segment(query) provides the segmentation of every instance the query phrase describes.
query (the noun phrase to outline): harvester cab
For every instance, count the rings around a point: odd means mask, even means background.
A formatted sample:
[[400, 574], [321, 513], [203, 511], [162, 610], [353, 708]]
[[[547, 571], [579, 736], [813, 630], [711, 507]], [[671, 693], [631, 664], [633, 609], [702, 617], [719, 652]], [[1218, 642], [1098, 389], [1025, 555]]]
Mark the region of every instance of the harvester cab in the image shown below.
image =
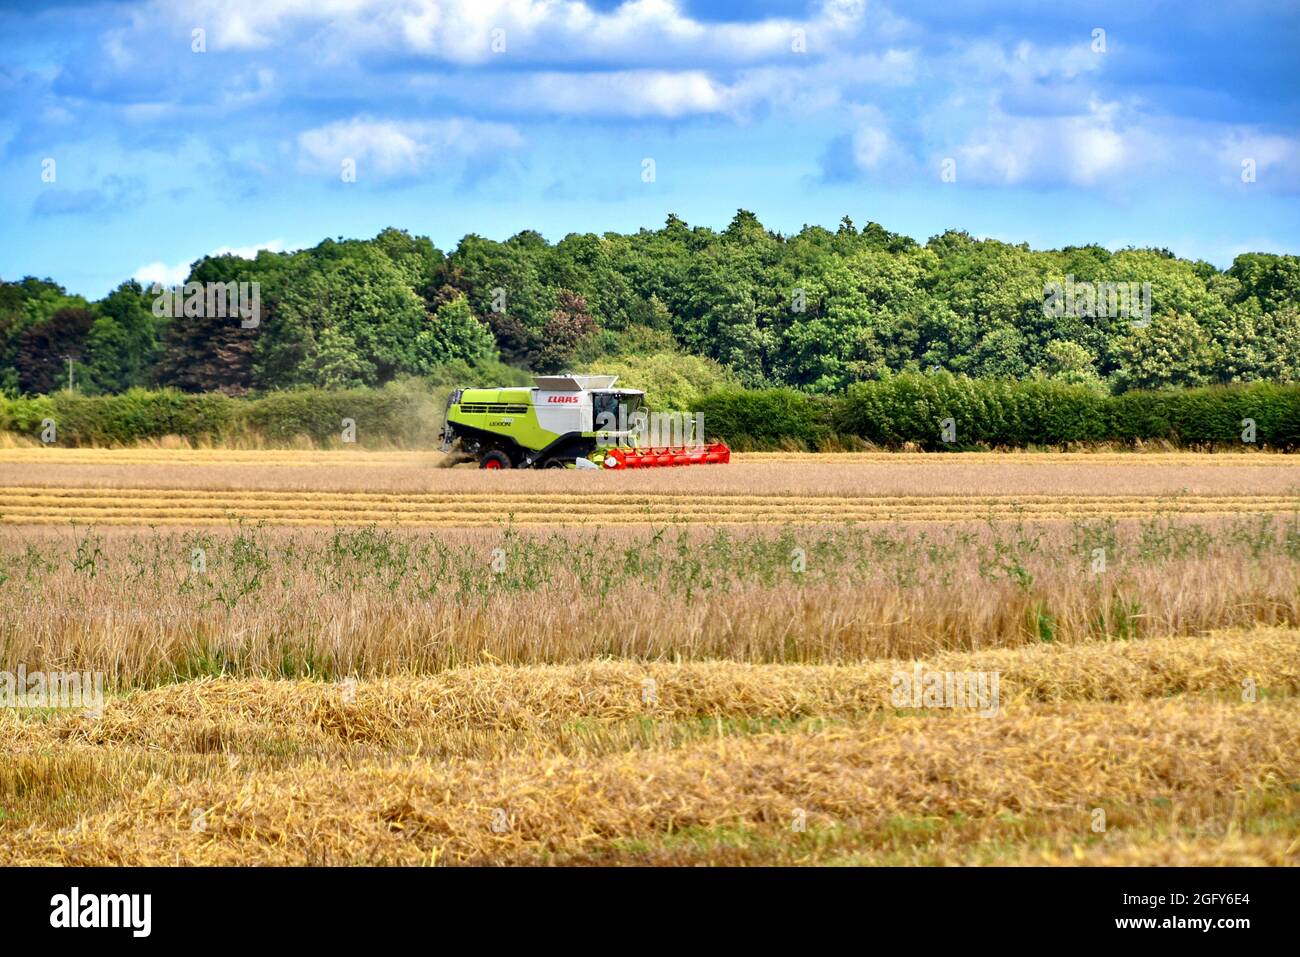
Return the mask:
[[729, 461], [729, 449], [721, 443], [703, 446], [701, 436], [694, 436], [694, 444], [642, 448], [638, 443], [642, 434], [644, 393], [637, 390], [615, 388], [617, 376], [563, 374], [535, 377], [533, 387], [457, 389], [448, 397], [440, 448], [444, 453], [457, 446], [461, 454], [478, 460], [481, 468], [633, 468], [672, 465], [723, 463]]

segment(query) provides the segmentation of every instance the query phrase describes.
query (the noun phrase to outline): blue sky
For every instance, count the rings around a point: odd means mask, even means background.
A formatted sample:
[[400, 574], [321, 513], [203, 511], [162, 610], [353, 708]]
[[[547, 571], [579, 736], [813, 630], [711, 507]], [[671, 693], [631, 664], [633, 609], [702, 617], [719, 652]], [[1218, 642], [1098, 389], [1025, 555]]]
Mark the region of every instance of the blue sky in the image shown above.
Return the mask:
[[673, 211], [690, 223], [723, 228], [741, 206], [775, 230], [873, 220], [922, 240], [948, 228], [1044, 247], [1086, 243], [1159, 246], [1224, 267], [1243, 250], [1300, 253], [1300, 3], [961, 0], [927, 3], [640, 0], [631, 3], [504, 0], [124, 0], [0, 5], [0, 277], [45, 276], [95, 298], [129, 277], [174, 281], [205, 253], [310, 246], [326, 237], [367, 237], [390, 225], [428, 236], [447, 250], [467, 231], [501, 239], [529, 227], [556, 241], [568, 232], [655, 228]]

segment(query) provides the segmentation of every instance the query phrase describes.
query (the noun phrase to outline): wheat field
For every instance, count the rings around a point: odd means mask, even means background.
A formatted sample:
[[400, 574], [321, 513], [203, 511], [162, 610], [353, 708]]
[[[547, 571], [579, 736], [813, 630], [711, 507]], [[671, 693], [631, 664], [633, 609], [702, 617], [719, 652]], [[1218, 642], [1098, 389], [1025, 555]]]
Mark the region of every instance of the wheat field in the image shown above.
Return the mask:
[[[504, 473], [444, 467], [432, 452], [0, 449], [0, 670], [94, 671], [107, 677], [103, 708], [0, 707], [0, 864], [1296, 864], [1300, 853], [1300, 471], [1286, 455], [1165, 453], [740, 455], [734, 464], [640, 474]], [[924, 674], [996, 682], [996, 703], [898, 697], [899, 683]]]
[[[1300, 818], [1297, 690], [1300, 686], [1300, 632], [1257, 630], [1102, 647], [1041, 648], [940, 657], [931, 667], [1000, 669], [1004, 704], [996, 718], [891, 707], [889, 674], [907, 662], [828, 666], [598, 662], [575, 666], [466, 668], [441, 675], [356, 683], [211, 679], [141, 691], [112, 702], [103, 715], [6, 721], [0, 795], [8, 807], [0, 863], [85, 864], [859, 863], [1294, 864]], [[1244, 681], [1256, 682], [1260, 697], [1241, 702]]]
[[1137, 517], [1156, 514], [1219, 515], [1278, 512], [1300, 505], [1300, 495], [1063, 495], [863, 496], [833, 495], [821, 496], [608, 492], [414, 493], [225, 491], [205, 489], [39, 489], [21, 487], [0, 487], [0, 522], [43, 525], [65, 522], [106, 525], [227, 525], [233, 518], [282, 525], [354, 525], [374, 523], [401, 525], [464, 527], [501, 525], [503, 521], [540, 526], [682, 524], [705, 525], [872, 522], [935, 522], [1015, 518]]
[[445, 468], [446, 460], [436, 452], [282, 451], [0, 448], [0, 525], [223, 525], [240, 518], [280, 525], [396, 524], [443, 527], [492, 526], [508, 519], [530, 525], [767, 524], [827, 522], [941, 522], [1013, 517], [1069, 518], [1091, 516], [1131, 517], [1167, 513], [1207, 516], [1288, 511], [1300, 504], [1300, 466], [1293, 457], [1275, 454], [1115, 453], [845, 453], [841, 454], [739, 453], [732, 465], [630, 472], [517, 471], [487, 475], [474, 468]]

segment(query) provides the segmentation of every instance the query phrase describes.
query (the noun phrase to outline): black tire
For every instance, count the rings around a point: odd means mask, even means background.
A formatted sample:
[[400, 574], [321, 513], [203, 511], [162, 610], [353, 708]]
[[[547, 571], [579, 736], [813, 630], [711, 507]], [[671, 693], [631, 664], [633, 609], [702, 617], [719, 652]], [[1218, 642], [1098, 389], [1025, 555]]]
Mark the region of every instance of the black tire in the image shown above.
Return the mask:
[[512, 463], [510, 459], [504, 452], [497, 450], [492, 450], [485, 454], [480, 462], [480, 469], [508, 469], [512, 467]]
[[552, 459], [546, 463], [545, 468], [552, 469], [563, 469], [568, 467], [568, 463], [566, 461], [559, 459]]

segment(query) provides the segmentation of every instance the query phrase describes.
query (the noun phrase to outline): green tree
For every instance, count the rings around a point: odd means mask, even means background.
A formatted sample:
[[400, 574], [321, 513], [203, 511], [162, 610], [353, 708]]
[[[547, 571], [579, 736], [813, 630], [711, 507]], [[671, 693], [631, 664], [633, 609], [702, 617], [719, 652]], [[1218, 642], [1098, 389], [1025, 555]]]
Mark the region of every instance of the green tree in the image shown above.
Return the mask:
[[1201, 326], [1189, 315], [1170, 312], [1160, 316], [1153, 316], [1150, 325], [1131, 328], [1128, 334], [1119, 339], [1115, 349], [1118, 365], [1112, 381], [1117, 392], [1138, 389], [1155, 389], [1172, 386], [1194, 386], [1206, 383], [1215, 364], [1216, 349]]
[[88, 333], [81, 382], [88, 393], [121, 393], [131, 388], [150, 386], [161, 349], [159, 330], [161, 323], [152, 313], [152, 297], [134, 280], [122, 284], [94, 306], [97, 316]]
[[599, 328], [594, 318], [589, 312], [584, 297], [567, 290], [561, 290], [557, 296], [557, 304], [543, 330], [540, 339], [540, 346], [535, 358], [534, 367], [541, 372], [557, 372], [564, 371], [585, 339], [597, 333]]
[[[1294, 381], [1300, 372], [1300, 257], [1245, 253], [1226, 271], [1158, 249], [1107, 250], [1094, 244], [1042, 251], [950, 230], [921, 245], [872, 221], [860, 229], [846, 216], [834, 230], [811, 224], [790, 237], [767, 230], [751, 211], [740, 209], [721, 233], [669, 215], [661, 228], [628, 233], [573, 233], [553, 245], [532, 229], [499, 242], [468, 233], [447, 257], [427, 238], [390, 228], [367, 240], [329, 240], [293, 253], [260, 252], [254, 260], [213, 256], [193, 264], [191, 281], [259, 283], [262, 322], [248, 329], [236, 317], [153, 316], [150, 293], [129, 282], [92, 305], [46, 280], [0, 283], [0, 391], [10, 395], [34, 388], [56, 388], [66, 380], [65, 354], [80, 356], [79, 384], [88, 392], [112, 392], [157, 383], [233, 393], [307, 386], [373, 386], [452, 363], [489, 362], [495, 350], [505, 361], [549, 370], [631, 355], [693, 355], [721, 365], [746, 385], [787, 384], [808, 392], [838, 393], [852, 383], [935, 369], [984, 378], [1040, 378], [1119, 389], [1204, 382]], [[1103, 291], [1075, 309], [1045, 309], [1048, 283]], [[1150, 308], [1150, 329], [1112, 308], [1107, 288], [1143, 290], [1131, 307]]]
[[736, 387], [739, 383], [735, 376], [717, 362], [706, 358], [675, 353], [662, 352], [648, 355], [630, 355], [611, 357], [582, 366], [579, 371], [618, 375], [618, 387], [644, 390], [648, 407], [666, 411], [690, 411], [701, 396], [715, 389]]
[[[252, 374], [254, 347], [264, 324], [265, 316], [258, 316], [256, 325], [228, 306], [224, 311], [209, 309], [206, 300], [206, 283], [248, 282], [254, 271], [249, 261], [233, 256], [200, 259], [192, 268], [187, 283], [199, 283], [205, 290], [203, 306], [195, 310], [172, 308], [170, 317], [164, 301], [155, 312], [163, 312], [162, 353], [158, 364], [157, 377], [160, 384], [192, 392], [220, 392], [235, 396], [247, 394], [253, 384]], [[177, 291], [187, 304], [191, 297], [182, 289]]]
[[[414, 291], [402, 269], [385, 253], [368, 243], [350, 243], [315, 249], [297, 258], [292, 269], [281, 278], [282, 287], [271, 297], [268, 315], [258, 331], [254, 366], [259, 388], [285, 388], [320, 384], [316, 373], [327, 367], [339, 370], [344, 379], [370, 386], [384, 384], [400, 374], [416, 374], [428, 364], [422, 359], [420, 334], [428, 325], [424, 300]], [[322, 335], [327, 328], [335, 333], [328, 339], [328, 358], [320, 360], [317, 355], [326, 345]]]
[[65, 306], [57, 310], [48, 318], [27, 327], [19, 336], [16, 358], [16, 366], [19, 388], [25, 393], [49, 393], [69, 385], [68, 359], [79, 363], [85, 354], [86, 338], [95, 320], [92, 310], [84, 306]]
[[441, 305], [417, 338], [417, 348], [420, 358], [420, 370], [426, 372], [437, 366], [453, 360], [463, 360], [471, 364], [487, 359], [496, 360], [497, 352], [494, 337], [488, 327], [474, 316], [465, 297], [461, 296]]
[[1009, 379], [1020, 379], [1026, 377], [1029, 371], [1026, 355], [1027, 351], [1025, 338], [1017, 328], [1004, 326], [990, 331], [980, 338], [975, 347], [972, 358], [971, 372], [975, 377]]
[[1100, 379], [1096, 372], [1094, 359], [1089, 351], [1082, 345], [1074, 341], [1057, 339], [1050, 341], [1044, 351], [1044, 361], [1037, 371], [1045, 377], [1070, 384], [1078, 384], [1100, 386]]
[[334, 326], [326, 326], [321, 330], [312, 355], [313, 383], [320, 387], [330, 389], [346, 389], [360, 387], [374, 381], [375, 373], [373, 366], [360, 356], [357, 344], [348, 334]]
[[1239, 282], [1240, 300], [1255, 299], [1264, 311], [1273, 311], [1286, 306], [1300, 304], [1300, 257], [1292, 255], [1277, 255], [1261, 253], [1248, 253], [1237, 256], [1228, 272], [1228, 276]]

